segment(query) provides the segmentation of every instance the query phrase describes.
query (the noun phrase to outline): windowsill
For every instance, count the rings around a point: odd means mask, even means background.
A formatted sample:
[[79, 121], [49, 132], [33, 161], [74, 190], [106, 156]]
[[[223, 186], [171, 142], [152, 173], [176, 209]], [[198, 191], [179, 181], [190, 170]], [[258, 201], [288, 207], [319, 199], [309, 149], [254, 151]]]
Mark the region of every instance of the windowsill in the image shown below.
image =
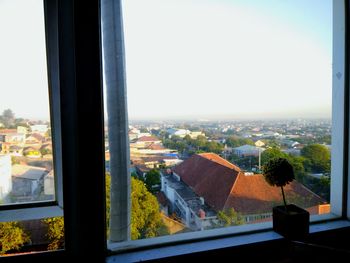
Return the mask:
[[[189, 233], [192, 237], [192, 242], [177, 244], [170, 244], [167, 246], [153, 248], [136, 251], [122, 253], [120, 246], [119, 249], [120, 254], [109, 256], [106, 262], [110, 263], [115, 262], [134, 262], [158, 259], [183, 255], [213, 250], [233, 247], [242, 245], [246, 245], [277, 240], [283, 240], [282, 236], [270, 230], [264, 232], [261, 228], [261, 224], [255, 224], [260, 226], [261, 232], [250, 233], [241, 235], [237, 235], [229, 237], [223, 237], [209, 240], [197, 241], [193, 241], [193, 240], [198, 232]], [[321, 223], [317, 223], [310, 225], [310, 234], [318, 233], [325, 231], [334, 230], [346, 227], [350, 227], [350, 221], [344, 220], [337, 220], [335, 221], [330, 221]], [[132, 249], [140, 246], [143, 241], [149, 245], [152, 239], [142, 240], [132, 241], [127, 247], [126, 242], [122, 243], [124, 249]], [[155, 238], [159, 244], [161, 238], [167, 239], [165, 237]], [[224, 229], [212, 230], [218, 232], [218, 230], [228, 231], [228, 229], [222, 228]], [[263, 223], [269, 225], [271, 230], [272, 223]], [[113, 244], [114, 250], [118, 248]]]

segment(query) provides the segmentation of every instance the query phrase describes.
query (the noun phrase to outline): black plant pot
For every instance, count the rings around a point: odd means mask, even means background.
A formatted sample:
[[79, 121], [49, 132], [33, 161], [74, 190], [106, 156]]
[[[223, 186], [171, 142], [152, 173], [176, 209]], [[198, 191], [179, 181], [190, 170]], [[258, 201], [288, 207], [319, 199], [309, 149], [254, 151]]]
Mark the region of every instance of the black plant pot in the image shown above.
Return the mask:
[[289, 239], [296, 240], [301, 240], [306, 238], [309, 233], [309, 222], [310, 216], [309, 212], [293, 204], [287, 205], [288, 211], [286, 211], [285, 206], [279, 206], [273, 207], [273, 230], [276, 232]]

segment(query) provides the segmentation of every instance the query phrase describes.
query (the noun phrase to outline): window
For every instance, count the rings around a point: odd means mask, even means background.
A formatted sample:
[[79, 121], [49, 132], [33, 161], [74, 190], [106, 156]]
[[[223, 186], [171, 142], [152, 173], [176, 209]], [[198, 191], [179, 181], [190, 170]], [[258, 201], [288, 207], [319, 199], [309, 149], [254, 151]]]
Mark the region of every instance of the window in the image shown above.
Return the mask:
[[58, 100], [49, 95], [49, 91], [47, 67], [44, 9], [42, 1], [1, 1], [1, 30], [3, 37], [0, 48], [2, 57], [0, 65], [3, 74], [0, 83], [2, 94], [1, 98], [0, 135], [0, 182], [1, 186], [0, 197], [1, 221], [22, 220], [36, 219], [51, 216], [62, 215], [61, 171], [60, 167], [61, 163], [59, 147], [60, 141], [57, 125], [53, 125], [57, 120], [56, 114], [49, 114], [57, 111], [57, 103], [49, 100]]
[[[155, 184], [148, 188], [151, 192], [165, 196], [168, 204], [165, 208], [159, 203], [164, 215], [184, 226], [185, 232], [204, 230], [214, 230], [201, 233], [189, 233], [163, 238], [159, 242], [189, 239], [193, 236], [219, 235], [218, 227], [242, 224], [249, 225], [226, 230], [236, 232], [258, 227], [267, 228], [271, 226], [271, 207], [264, 206], [264, 200], [272, 206], [281, 201], [281, 196], [276, 188], [276, 199], [272, 198], [271, 190], [261, 191], [269, 194], [265, 195], [253, 187], [261, 177], [261, 166], [274, 156], [284, 156], [293, 164], [297, 179], [288, 195], [289, 202], [296, 203], [310, 211], [313, 222], [341, 216], [342, 197], [341, 184], [343, 172], [337, 162], [331, 166], [331, 157], [343, 156], [343, 120], [336, 117], [344, 108], [343, 103], [332, 103], [332, 1], [277, 3], [273, 1], [258, 4], [254, 2], [199, 1], [122, 1], [125, 38], [126, 80], [123, 71], [116, 70], [123, 67], [123, 47], [118, 46], [114, 52], [111, 43], [122, 43], [122, 38], [120, 21], [110, 21], [114, 8], [102, 8], [103, 30], [104, 61], [107, 91], [107, 112], [119, 116], [108, 116], [108, 129], [110, 165], [113, 185], [113, 161], [118, 169], [114, 178], [121, 189], [113, 190], [124, 194], [117, 200], [111, 199], [112, 203], [125, 204], [117, 206], [119, 219], [111, 217], [111, 226], [119, 231], [110, 237], [110, 241], [128, 241], [129, 214], [134, 209], [124, 201], [129, 193], [124, 188], [130, 184], [126, 175], [130, 173], [147, 184], [148, 173], [155, 169], [160, 170], [160, 188]], [[119, 148], [112, 149], [113, 139], [125, 138], [129, 131], [130, 148], [123, 142], [117, 142]], [[165, 156], [175, 157], [181, 164], [165, 164]], [[135, 242], [135, 246], [156, 243], [153, 239]], [[324, 161], [315, 161], [316, 152], [324, 152]], [[126, 88], [128, 95], [128, 113], [123, 94]], [[219, 182], [230, 169], [235, 171]], [[118, 117], [123, 124], [119, 127], [115, 121]], [[313, 153], [308, 155], [309, 149], [320, 149]], [[130, 172], [127, 158], [130, 150]], [[224, 220], [232, 216], [231, 224]], [[122, 242], [111, 247], [123, 247]], [[115, 13], [119, 14], [120, 10], [114, 6]], [[320, 31], [314, 31], [316, 24]]]
[[[104, 155], [106, 154], [104, 147], [104, 136], [101, 63], [99, 1], [82, 2], [66, 0], [54, 1], [45, 1], [45, 11], [48, 57], [48, 68], [54, 101], [60, 106], [55, 113], [59, 116], [55, 128], [59, 127], [61, 142], [61, 153], [64, 205], [66, 245], [64, 251], [31, 255], [17, 256], [15, 262], [23, 262], [29, 259], [45, 259], [59, 257], [71, 259], [77, 256], [86, 259], [93, 256], [99, 260], [103, 260], [107, 257], [105, 209]], [[111, 256], [107, 260], [135, 261], [148, 258], [152, 259], [168, 256], [190, 254], [212, 249], [223, 254], [223, 248], [229, 249], [236, 245], [250, 254], [259, 250], [259, 246], [279, 248], [285, 245], [279, 236], [253, 225], [252, 231], [258, 231], [256, 235], [232, 235], [236, 231], [221, 229], [206, 236], [206, 240], [196, 232], [177, 240], [158, 239], [153, 245], [151, 239], [144, 240], [147, 246], [157, 245], [156, 249], [141, 250], [142, 242], [130, 244], [130, 248], [138, 248], [134, 255], [123, 253], [117, 256]], [[334, 1], [335, 24], [334, 35], [334, 67], [338, 69], [335, 74], [339, 76], [333, 85], [337, 85], [334, 90], [333, 105], [333, 112], [339, 113], [337, 132], [344, 129], [346, 136], [341, 136], [337, 142], [340, 149], [336, 156], [332, 155], [332, 167], [335, 163], [345, 178], [331, 183], [333, 188], [340, 191], [344, 185], [344, 191], [332, 192], [331, 202], [336, 201], [337, 207], [336, 214], [342, 214], [342, 219], [346, 220], [348, 211], [342, 201], [348, 200], [347, 187], [347, 154], [342, 160], [343, 152], [347, 153], [347, 125], [348, 99], [344, 87], [347, 83], [348, 75], [344, 69], [344, 54], [346, 50], [344, 43], [344, 2]], [[122, 125], [119, 131], [119, 144], [120, 162], [125, 164], [119, 168], [128, 174], [129, 164], [126, 157], [128, 149], [127, 122], [125, 118], [126, 106], [125, 94], [122, 88], [118, 101], [120, 113], [118, 123]], [[110, 15], [115, 17], [116, 28], [102, 20], [103, 27], [102, 34], [114, 32], [118, 44], [122, 42], [119, 1], [102, 1], [102, 17], [106, 20], [106, 5], [110, 4], [110, 10], [115, 9]], [[336, 221], [330, 223], [317, 225], [312, 229], [316, 232], [326, 229], [332, 234], [337, 229], [345, 232], [348, 221]], [[128, 228], [128, 219], [124, 213], [114, 226], [122, 226]], [[115, 71], [120, 74], [117, 81], [125, 82], [123, 71]], [[121, 45], [117, 45], [119, 49], [118, 58], [122, 60], [123, 50]], [[125, 197], [123, 209], [130, 212]], [[174, 241], [187, 243], [176, 248]], [[113, 69], [112, 65], [105, 65], [105, 69]], [[125, 184], [123, 195], [127, 195], [127, 189]], [[170, 246], [163, 248], [159, 248], [166, 244]], [[269, 230], [271, 226], [267, 225], [265, 229]], [[159, 240], [165, 241], [159, 245]], [[271, 243], [265, 240], [277, 241]], [[271, 258], [265, 253], [266, 258]]]

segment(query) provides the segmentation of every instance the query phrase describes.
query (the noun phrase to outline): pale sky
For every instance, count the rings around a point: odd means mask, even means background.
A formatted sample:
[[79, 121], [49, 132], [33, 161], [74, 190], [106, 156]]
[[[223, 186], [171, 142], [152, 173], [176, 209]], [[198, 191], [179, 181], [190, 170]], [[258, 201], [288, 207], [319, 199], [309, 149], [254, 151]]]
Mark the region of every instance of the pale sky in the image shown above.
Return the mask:
[[43, 10], [43, 3], [39, 0], [0, 0], [0, 114], [7, 108], [12, 109], [17, 117], [44, 119], [48, 119], [49, 112], [47, 74], [46, 63], [44, 21]]
[[331, 116], [332, 17], [332, 0], [263, 0], [250, 1], [220, 0], [125, 0], [124, 5], [124, 16], [129, 113], [130, 118], [180, 117], [185, 116], [193, 117], [207, 116], [218, 117], [228, 116], [257, 118], [274, 116], [279, 117], [322, 117]]
[[[332, 28], [332, 0], [141, 0], [124, 0], [124, 18], [126, 49], [128, 104], [130, 119], [139, 118], [151, 119], [181, 117], [247, 117], [251, 118], [274, 117], [329, 117], [331, 112]], [[43, 9], [41, 0], [0, 0], [0, 112], [9, 107], [15, 112], [17, 117], [40, 118], [48, 118], [48, 104]]]

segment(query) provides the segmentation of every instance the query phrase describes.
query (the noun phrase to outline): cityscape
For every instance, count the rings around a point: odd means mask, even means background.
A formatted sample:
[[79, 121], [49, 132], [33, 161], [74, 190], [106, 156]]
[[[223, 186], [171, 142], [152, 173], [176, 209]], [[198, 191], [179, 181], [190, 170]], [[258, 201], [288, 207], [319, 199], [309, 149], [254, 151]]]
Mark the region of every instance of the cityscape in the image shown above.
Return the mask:
[[[132, 229], [132, 239], [146, 238], [222, 227], [265, 222], [271, 220], [272, 206], [283, 203], [279, 189], [268, 185], [263, 178], [262, 169], [269, 159], [280, 157], [285, 158], [293, 165], [296, 180], [285, 187], [286, 194], [288, 201], [307, 209], [311, 215], [330, 213], [331, 119], [283, 119], [215, 121], [201, 119], [194, 121], [183, 120], [167, 121], [130, 120], [129, 131], [130, 153], [130, 171], [132, 179], [132, 193], [139, 191], [139, 199], [132, 198], [132, 222], [134, 222], [133, 213], [137, 213], [137, 207], [151, 205], [153, 213], [141, 214], [144, 224]], [[15, 117], [14, 113], [9, 108], [1, 114], [0, 131], [0, 201], [2, 205], [17, 203], [54, 200], [54, 177], [52, 141], [49, 122], [37, 121]], [[63, 232], [63, 218], [50, 219], [22, 222], [21, 226], [28, 234], [37, 231], [45, 233], [51, 225], [60, 224]], [[107, 128], [105, 138], [107, 191], [110, 183], [110, 157]], [[47, 235], [41, 233], [41, 238], [31, 238], [31, 242], [51, 244]], [[65, 243], [61, 240], [60, 247]], [[57, 249], [58, 245], [51, 248]]]

